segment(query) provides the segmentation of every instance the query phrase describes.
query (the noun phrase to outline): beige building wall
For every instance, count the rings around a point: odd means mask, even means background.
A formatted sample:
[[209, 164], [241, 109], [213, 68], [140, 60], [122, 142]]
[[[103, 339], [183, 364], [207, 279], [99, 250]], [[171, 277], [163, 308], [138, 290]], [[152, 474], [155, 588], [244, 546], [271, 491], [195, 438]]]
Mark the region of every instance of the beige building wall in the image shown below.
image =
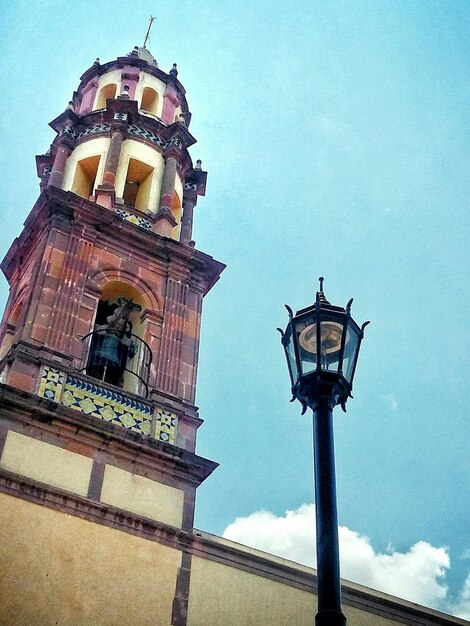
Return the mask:
[[[71, 492], [83, 497], [87, 497], [91, 479], [93, 463], [92, 458], [11, 430], [7, 434], [0, 460], [0, 468], [32, 479], [39, 482]], [[181, 529], [183, 518], [184, 494], [183, 490], [108, 464], [105, 466], [100, 498], [101, 502]]]
[[193, 557], [191, 571], [190, 594], [187, 626], [194, 626], [265, 626], [296, 626], [312, 624], [315, 611], [315, 596], [305, 591], [232, 567], [198, 557]]
[[92, 459], [76, 453], [10, 430], [7, 435], [0, 463], [0, 467], [28, 477], [83, 496], [87, 495], [93, 462]]
[[183, 491], [175, 488], [126, 471], [110, 465], [106, 465], [100, 500], [105, 503], [180, 528], [182, 523], [184, 495]]
[[[313, 593], [231, 566], [194, 556], [192, 561], [188, 619], [187, 626], [277, 626], [309, 626], [314, 624], [314, 617], [317, 611], [317, 598]], [[412, 624], [425, 623], [418, 621], [410, 621], [405, 606], [403, 610], [403, 618], [389, 618], [350, 606], [343, 600], [343, 612], [347, 619], [348, 626], [396, 626], [400, 624]], [[245, 553], [250, 550], [240, 546]], [[304, 566], [298, 566], [302, 571]], [[280, 560], [273, 556], [273, 560]], [[455, 620], [456, 624], [462, 622]]]
[[126, 625], [139, 626], [169, 626], [171, 622], [172, 604], [175, 592], [177, 571], [181, 563], [181, 552], [145, 539], [0, 493], [0, 624], [11, 626], [114, 626]]

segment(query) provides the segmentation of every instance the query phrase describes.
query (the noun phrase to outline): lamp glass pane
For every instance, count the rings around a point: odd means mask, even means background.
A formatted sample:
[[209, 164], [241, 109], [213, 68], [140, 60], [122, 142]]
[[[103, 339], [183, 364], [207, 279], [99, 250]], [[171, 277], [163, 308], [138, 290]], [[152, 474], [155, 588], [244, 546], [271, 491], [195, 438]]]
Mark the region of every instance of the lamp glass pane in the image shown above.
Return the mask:
[[293, 385], [297, 381], [298, 375], [295, 356], [295, 352], [294, 345], [292, 339], [292, 327], [290, 323], [286, 330], [282, 341], [285, 351], [291, 382]]
[[334, 372], [338, 372], [340, 358], [342, 337], [344, 325], [344, 318], [336, 317], [326, 318], [323, 314], [320, 325], [321, 331], [321, 366], [322, 370]]
[[317, 366], [316, 341], [316, 314], [314, 311], [295, 319], [295, 330], [300, 360], [301, 372], [298, 373], [302, 376], [315, 371]]
[[351, 383], [354, 370], [354, 366], [357, 359], [358, 351], [360, 340], [359, 331], [349, 322], [347, 329], [346, 341], [344, 350], [343, 365], [343, 374], [347, 381]]

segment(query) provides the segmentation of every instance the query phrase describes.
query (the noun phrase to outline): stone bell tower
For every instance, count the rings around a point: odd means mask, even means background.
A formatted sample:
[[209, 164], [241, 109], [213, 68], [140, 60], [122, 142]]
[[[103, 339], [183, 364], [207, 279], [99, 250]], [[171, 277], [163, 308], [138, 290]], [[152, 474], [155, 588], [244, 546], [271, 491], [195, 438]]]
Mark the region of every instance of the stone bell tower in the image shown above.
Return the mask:
[[[166, 74], [146, 48], [136, 48], [127, 55], [102, 65], [98, 59], [85, 73], [66, 110], [49, 124], [57, 134], [48, 152], [36, 158], [41, 193], [26, 220], [22, 234], [13, 242], [1, 266], [11, 288], [1, 328], [0, 365], [2, 408], [0, 419], [0, 506], [11, 545], [24, 542], [22, 525], [13, 521], [30, 518], [29, 531], [37, 535], [46, 519], [55, 541], [67, 552], [71, 515], [89, 580], [111, 575], [103, 562], [97, 563], [81, 522], [86, 519], [106, 528], [150, 538], [173, 551], [165, 567], [174, 568], [175, 582], [168, 587], [161, 624], [184, 624], [190, 557], [181, 549], [179, 533], [193, 530], [195, 489], [217, 466], [195, 454], [196, 432], [202, 422], [194, 405], [202, 302], [225, 266], [196, 249], [192, 236], [193, 211], [199, 196], [204, 195], [207, 175], [198, 160], [194, 166], [187, 149], [196, 142], [189, 131], [191, 116], [176, 65]], [[21, 567], [25, 568], [24, 593], [40, 594], [57, 576], [61, 566], [52, 546], [40, 557], [29, 543]], [[59, 591], [52, 604], [65, 621], [72, 601]], [[86, 602], [78, 590], [73, 598], [76, 614], [86, 622]], [[50, 623], [47, 604], [34, 615], [35, 624]], [[26, 595], [21, 617], [8, 623], [30, 623]], [[0, 620], [9, 619], [8, 584]], [[96, 604], [105, 607], [110, 597], [100, 596], [95, 580]], [[138, 616], [128, 616], [129, 623], [140, 623]], [[50, 579], [44, 579], [44, 558]], [[34, 539], [47, 545], [46, 535]], [[105, 558], [113, 560], [111, 546]], [[6, 556], [14, 565], [15, 553]]]

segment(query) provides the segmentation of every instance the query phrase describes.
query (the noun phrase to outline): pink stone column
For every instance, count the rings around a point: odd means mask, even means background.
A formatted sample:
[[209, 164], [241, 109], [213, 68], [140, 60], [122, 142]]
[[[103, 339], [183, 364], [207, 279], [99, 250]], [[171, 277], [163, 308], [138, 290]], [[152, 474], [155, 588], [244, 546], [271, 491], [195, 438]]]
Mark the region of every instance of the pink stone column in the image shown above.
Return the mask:
[[102, 184], [98, 185], [96, 189], [95, 196], [96, 203], [109, 209], [113, 209], [115, 202], [115, 185], [116, 175], [120, 159], [123, 140], [125, 139], [127, 130], [127, 122], [115, 122], [111, 128], [111, 135], [108, 150], [106, 157]]
[[162, 181], [161, 194], [159, 208], [155, 220], [155, 228], [157, 233], [164, 236], [169, 237], [173, 228], [177, 223], [171, 212], [172, 201], [175, 185], [177, 162], [175, 156], [169, 156], [166, 160]]
[[116, 175], [120, 157], [123, 138], [123, 133], [119, 130], [113, 130], [106, 159], [103, 178], [103, 185], [108, 187], [110, 186], [114, 187]]
[[183, 210], [181, 226], [180, 240], [182, 243], [189, 244], [191, 240], [192, 236], [193, 216], [194, 209], [196, 202], [196, 198], [192, 197], [185, 197], [183, 200]]
[[161, 193], [159, 209], [163, 209], [166, 208], [171, 209], [173, 195], [175, 187], [176, 172], [177, 166], [177, 161], [175, 157], [171, 156], [166, 159], [162, 181]]
[[71, 153], [71, 149], [68, 145], [64, 144], [59, 144], [52, 168], [49, 178], [48, 186], [53, 186], [61, 188], [65, 169], [66, 162]]

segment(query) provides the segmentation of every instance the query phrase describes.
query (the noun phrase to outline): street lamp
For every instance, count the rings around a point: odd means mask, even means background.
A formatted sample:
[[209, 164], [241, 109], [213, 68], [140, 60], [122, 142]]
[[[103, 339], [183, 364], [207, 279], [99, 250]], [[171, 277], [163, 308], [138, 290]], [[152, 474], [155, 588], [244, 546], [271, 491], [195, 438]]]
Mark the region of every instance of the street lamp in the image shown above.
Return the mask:
[[293, 314], [292, 309], [286, 305], [289, 315], [289, 322], [285, 331], [278, 329], [281, 333], [281, 341], [285, 351], [292, 387], [292, 400], [298, 399], [302, 405], [302, 415], [310, 407], [313, 412], [314, 466], [317, 544], [318, 611], [316, 617], [316, 626], [344, 626], [347, 622], [341, 610], [341, 598], [334, 456], [333, 427], [333, 408], [339, 404], [345, 412], [346, 401], [351, 395], [353, 379], [364, 329], [368, 322], [359, 327], [350, 314], [352, 299], [348, 302], [346, 309], [329, 304], [323, 292], [323, 278], [319, 278], [320, 287], [314, 304]]

